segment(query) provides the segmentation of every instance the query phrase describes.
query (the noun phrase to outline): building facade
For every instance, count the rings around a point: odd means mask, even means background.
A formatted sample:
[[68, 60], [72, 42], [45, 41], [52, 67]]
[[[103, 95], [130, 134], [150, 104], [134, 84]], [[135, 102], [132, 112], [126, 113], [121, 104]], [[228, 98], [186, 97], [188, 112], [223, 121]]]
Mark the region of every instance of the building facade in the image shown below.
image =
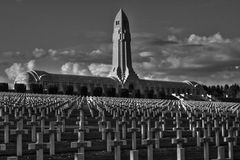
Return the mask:
[[77, 75], [58, 74], [54, 74], [48, 73], [44, 71], [40, 71], [32, 70], [20, 75], [16, 78], [15, 83], [22, 83], [26, 84], [28, 90], [32, 90], [32, 85], [36, 84], [41, 85], [46, 92], [48, 91], [49, 87], [56, 86], [59, 93], [65, 93], [70, 86], [74, 93], [88, 95], [95, 95], [97, 89], [99, 94], [104, 96], [107, 95], [120, 95], [122, 90], [127, 89], [130, 94], [137, 94], [142, 96], [140, 97], [148, 97], [161, 98], [162, 95], [181, 94], [186, 94], [199, 95], [204, 93], [204, 91], [199, 83], [187, 81], [182, 82], [164, 81], [150, 80], [140, 79], [134, 70], [132, 66], [131, 49], [131, 37], [129, 23], [128, 19], [122, 8], [117, 14], [114, 21], [113, 38], [112, 36], [113, 45], [112, 68], [110, 72], [108, 77], [81, 76]]

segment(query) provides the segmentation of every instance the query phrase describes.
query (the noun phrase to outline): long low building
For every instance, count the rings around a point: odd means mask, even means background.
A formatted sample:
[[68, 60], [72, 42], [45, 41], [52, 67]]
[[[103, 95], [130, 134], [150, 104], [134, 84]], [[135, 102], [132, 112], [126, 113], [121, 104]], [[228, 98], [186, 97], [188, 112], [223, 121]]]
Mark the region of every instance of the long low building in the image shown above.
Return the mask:
[[164, 95], [170, 95], [174, 94], [178, 95], [183, 94], [200, 95], [204, 93], [203, 88], [199, 84], [195, 82], [185, 81], [181, 82], [169, 81], [164, 81], [150, 80], [140, 79], [134, 70], [132, 66], [131, 51], [131, 37], [128, 19], [125, 13], [121, 9], [116, 16], [114, 21], [113, 42], [112, 70], [110, 72], [108, 77], [86, 76], [73, 75], [65, 74], [53, 74], [42, 71], [32, 70], [20, 75], [16, 77], [15, 83], [24, 83], [27, 87], [28, 90], [32, 90], [34, 85], [41, 85], [44, 91], [48, 92], [50, 88], [54, 86], [58, 93], [66, 93], [69, 89], [73, 92], [77, 94], [88, 95], [102, 95], [115, 96], [120, 95], [123, 91], [128, 92], [128, 90], [130, 94], [138, 95], [135, 97], [149, 97], [160, 98]]

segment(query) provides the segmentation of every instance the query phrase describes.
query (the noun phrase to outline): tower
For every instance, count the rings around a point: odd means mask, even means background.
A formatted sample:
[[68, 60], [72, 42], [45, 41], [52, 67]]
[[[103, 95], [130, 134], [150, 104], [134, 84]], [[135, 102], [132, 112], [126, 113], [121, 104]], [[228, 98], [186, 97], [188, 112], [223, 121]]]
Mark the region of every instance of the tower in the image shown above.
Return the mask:
[[131, 50], [131, 38], [128, 19], [126, 15], [121, 8], [120, 10], [117, 14], [114, 21], [114, 27], [112, 40], [113, 42], [113, 50], [112, 65], [112, 69], [110, 73], [110, 77], [111, 77], [118, 80], [121, 84], [123, 86], [127, 81], [131, 80], [138, 79], [138, 77], [134, 71], [132, 67]]

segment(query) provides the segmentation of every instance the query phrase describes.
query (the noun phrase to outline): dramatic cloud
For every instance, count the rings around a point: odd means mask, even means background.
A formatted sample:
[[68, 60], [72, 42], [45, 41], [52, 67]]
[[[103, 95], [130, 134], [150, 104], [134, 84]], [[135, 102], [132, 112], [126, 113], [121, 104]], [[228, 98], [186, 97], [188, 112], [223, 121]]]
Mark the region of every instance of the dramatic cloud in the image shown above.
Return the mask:
[[88, 67], [85, 63], [74, 63], [68, 62], [62, 66], [61, 69], [62, 73], [67, 74], [82, 75], [92, 75]]
[[231, 41], [228, 39], [224, 39], [220, 33], [217, 33], [212, 36], [207, 37], [205, 36], [202, 37], [194, 34], [190, 35], [188, 39], [187, 40], [188, 43], [193, 44], [204, 44], [219, 43], [228, 43]]
[[35, 60], [30, 60], [29, 62], [25, 64], [19, 63], [15, 63], [8, 68], [5, 69], [5, 73], [7, 74], [9, 80], [14, 81], [15, 81], [16, 77], [21, 74], [22, 74], [27, 71], [32, 70], [34, 69], [35, 65]]
[[100, 64], [93, 63], [88, 66], [90, 71], [91, 71], [92, 75], [98, 76], [102, 76], [103, 77], [108, 75], [112, 67], [112, 65]]
[[[193, 34], [188, 37], [188, 38], [181, 40], [174, 36], [170, 36], [161, 39], [160, 38], [150, 34], [148, 35], [144, 34], [143, 36], [139, 35], [134, 39], [136, 42], [133, 43], [133, 55], [134, 67], [139, 76], [143, 78], [151, 79], [155, 79], [186, 80], [190, 80], [197, 81], [205, 83], [227, 83], [226, 78], [231, 79], [235, 74], [234, 79], [229, 80], [229, 83], [237, 83], [240, 79], [238, 66], [240, 66], [240, 39], [230, 39], [224, 38], [219, 32], [211, 36], [200, 36]], [[168, 43], [157, 43], [153, 41], [148, 41], [152, 35], [153, 39], [158, 39], [159, 42], [170, 42]]]
[[90, 76], [94, 75], [95, 76], [106, 76], [108, 75], [111, 68], [111, 65], [101, 64], [93, 63], [89, 64], [85, 63], [76, 63], [68, 62], [63, 65], [62, 64], [61, 71], [62, 73], [67, 74], [81, 75]]
[[[201, 82], [206, 84], [219, 83], [238, 83], [240, 80], [239, 71], [240, 73], [240, 39], [236, 38], [226, 38], [219, 33], [208, 36], [200, 36], [196, 34], [191, 34], [185, 38], [176, 33], [172, 33], [169, 35], [165, 36], [149, 33], [133, 33], [131, 42], [132, 46], [132, 59], [134, 68], [139, 77], [147, 79], [170, 80], [178, 81], [189, 80]], [[28, 59], [36, 58], [39, 64], [49, 66], [49, 69], [53, 72], [59, 73], [59, 68], [61, 68], [61, 73], [68, 74], [98, 76], [107, 76], [111, 69], [112, 57], [112, 43], [98, 41], [98, 44], [81, 45], [59, 49], [46, 49], [36, 48], [32, 53], [31, 57], [25, 58], [26, 54], [25, 52], [0, 52], [1, 56], [5, 59], [0, 59], [0, 64], [9, 64], [11, 57], [15, 61], [21, 57]], [[18, 73], [23, 72], [29, 69], [33, 69], [35, 65], [35, 61], [30, 61], [26, 64], [22, 63], [15, 63], [10, 67], [5, 70], [10, 80], [14, 80]]]
[[25, 65], [27, 65], [27, 69], [30, 70], [34, 70], [35, 66], [35, 60], [31, 60]]

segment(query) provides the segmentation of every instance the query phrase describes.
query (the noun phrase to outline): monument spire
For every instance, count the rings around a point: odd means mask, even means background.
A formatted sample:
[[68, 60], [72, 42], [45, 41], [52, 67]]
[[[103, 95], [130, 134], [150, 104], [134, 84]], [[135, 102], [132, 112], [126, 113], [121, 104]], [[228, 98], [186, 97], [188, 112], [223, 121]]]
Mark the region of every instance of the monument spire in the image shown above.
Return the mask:
[[131, 37], [128, 18], [122, 9], [120, 9], [115, 18], [114, 23], [114, 28], [112, 40], [113, 42], [113, 50], [112, 65], [112, 69], [110, 73], [110, 76], [116, 79], [123, 85], [127, 82], [128, 79], [134, 78], [138, 78], [132, 67], [131, 50]]

